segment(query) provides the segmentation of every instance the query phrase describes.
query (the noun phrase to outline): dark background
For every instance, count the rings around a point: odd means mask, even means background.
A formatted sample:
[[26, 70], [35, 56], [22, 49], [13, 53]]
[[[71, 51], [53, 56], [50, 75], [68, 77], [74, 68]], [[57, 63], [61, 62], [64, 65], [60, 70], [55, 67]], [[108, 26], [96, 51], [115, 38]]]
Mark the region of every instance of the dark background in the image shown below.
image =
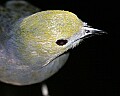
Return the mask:
[[[119, 39], [120, 41], [119, 32], [119, 6], [115, 0], [110, 0], [107, 2], [100, 0], [93, 1], [91, 0], [88, 1], [84, 0], [27, 0], [27, 1], [43, 10], [52, 10], [56, 9], [63, 10], [67, 10], [72, 12], [76, 14], [82, 20], [95, 28], [97, 28], [106, 31], [108, 34], [96, 36], [87, 39], [83, 42], [77, 47], [72, 50], [71, 49], [71, 54], [68, 61], [67, 62], [61, 70], [51, 77], [43, 82], [42, 83], [25, 86], [20, 87], [2, 83], [1, 81], [0, 85], [0, 96], [41, 96], [41, 84], [45, 82], [48, 86], [50, 94], [50, 96], [105, 96], [109, 95], [114, 96], [120, 96], [120, 85], [119, 87], [120, 80], [119, 76], [120, 71], [119, 62]], [[0, 0], [0, 4], [2, 4], [7, 0]]]

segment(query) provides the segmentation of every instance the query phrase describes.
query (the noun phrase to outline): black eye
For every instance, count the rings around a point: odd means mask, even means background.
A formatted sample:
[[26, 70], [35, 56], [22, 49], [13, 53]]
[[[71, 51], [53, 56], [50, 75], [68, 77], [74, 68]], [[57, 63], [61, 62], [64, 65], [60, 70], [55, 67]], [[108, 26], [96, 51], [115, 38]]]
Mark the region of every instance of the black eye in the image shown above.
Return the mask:
[[60, 39], [56, 41], [56, 44], [60, 46], [61, 46], [65, 45], [68, 41], [69, 40]]

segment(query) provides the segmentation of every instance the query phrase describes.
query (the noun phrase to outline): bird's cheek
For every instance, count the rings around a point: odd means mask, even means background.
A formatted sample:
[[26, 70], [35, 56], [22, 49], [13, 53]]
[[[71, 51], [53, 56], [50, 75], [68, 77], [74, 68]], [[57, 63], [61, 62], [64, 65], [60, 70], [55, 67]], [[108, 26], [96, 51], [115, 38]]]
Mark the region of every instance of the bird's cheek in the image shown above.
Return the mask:
[[49, 51], [50, 54], [53, 55], [51, 54], [56, 54], [63, 53], [65, 49], [63, 48], [65, 47], [61, 46], [55, 45], [54, 47], [53, 45]]

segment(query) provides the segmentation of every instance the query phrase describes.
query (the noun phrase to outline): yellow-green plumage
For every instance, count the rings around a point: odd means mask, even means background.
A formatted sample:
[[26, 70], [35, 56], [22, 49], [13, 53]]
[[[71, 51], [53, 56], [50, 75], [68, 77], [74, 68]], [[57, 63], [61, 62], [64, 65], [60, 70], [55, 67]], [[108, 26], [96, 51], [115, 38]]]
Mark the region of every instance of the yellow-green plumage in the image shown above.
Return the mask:
[[86, 29], [86, 24], [79, 19], [76, 15], [71, 12], [67, 11], [59, 10], [50, 10], [38, 12], [39, 10], [38, 8], [34, 7], [28, 3], [24, 1], [9, 1], [6, 5], [6, 7], [3, 7], [0, 11], [0, 80], [7, 83], [18, 85], [27, 85], [40, 82], [46, 79], [58, 71], [64, 64], [67, 60], [69, 55], [68, 53], [64, 53], [69, 49], [72, 48], [79, 44], [79, 42], [83, 40], [81, 38], [87, 35], [92, 34], [93, 31], [98, 29], [87, 28], [92, 31], [86, 33], [87, 27]]
[[[34, 14], [34, 11], [29, 10], [27, 6], [31, 6], [34, 10], [36, 8], [23, 1], [18, 1], [20, 2], [14, 1], [9, 1], [11, 2], [6, 4], [5, 12], [1, 11], [0, 13], [2, 17], [0, 17], [1, 24], [0, 28], [5, 31], [0, 32], [0, 62], [0, 67], [1, 65], [0, 72], [0, 80], [4, 82], [13, 84], [18, 85], [27, 85], [35, 83], [40, 82], [49, 77], [59, 70], [64, 64], [68, 58], [68, 54], [62, 54], [69, 49], [67, 46], [63, 45], [64, 46], [59, 46], [56, 42], [57, 40], [62, 39], [68, 39], [73, 35], [80, 31], [83, 26], [83, 22], [74, 14], [70, 12], [61, 10], [50, 10], [46, 11], [38, 12]], [[16, 9], [17, 4], [21, 4], [21, 6], [20, 7]], [[22, 9], [23, 9], [27, 11], [20, 10], [20, 8]], [[6, 17], [8, 13], [9, 17]], [[11, 10], [9, 13], [8, 9]], [[14, 15], [10, 13], [15, 13]]]
[[36, 53], [46, 55], [49, 53], [49, 55], [51, 55], [60, 52], [58, 51], [66, 50], [65, 47], [56, 45], [56, 41], [59, 39], [66, 39], [70, 38], [70, 37], [78, 32], [83, 26], [83, 22], [74, 14], [70, 12], [66, 11], [56, 10], [52, 10], [54, 11], [45, 11], [39, 12], [30, 16], [26, 18], [21, 21], [20, 26], [19, 32], [20, 36], [24, 41], [25, 45], [27, 44], [31, 44], [33, 45], [28, 45], [26, 46], [31, 46], [37, 48], [37, 50], [40, 50]]

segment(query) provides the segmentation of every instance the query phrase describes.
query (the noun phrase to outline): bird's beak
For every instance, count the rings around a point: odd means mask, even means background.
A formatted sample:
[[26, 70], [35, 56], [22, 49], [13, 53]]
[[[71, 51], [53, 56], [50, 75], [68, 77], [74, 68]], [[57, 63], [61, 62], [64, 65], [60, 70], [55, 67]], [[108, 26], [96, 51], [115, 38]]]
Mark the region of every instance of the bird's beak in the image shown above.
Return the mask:
[[88, 38], [92, 36], [97, 35], [107, 34], [107, 32], [97, 29], [91, 27], [87, 25], [85, 25], [82, 30], [83, 30], [82, 34], [80, 38], [81, 39], [83, 39]]
[[103, 31], [98, 29], [93, 28], [89, 26], [85, 23], [83, 27], [82, 26], [82, 30], [81, 28], [80, 31], [72, 36], [67, 40], [70, 41], [66, 44], [67, 48], [68, 49], [76, 47], [79, 43], [80, 42], [84, 40], [82, 39], [85, 39], [95, 35], [100, 35], [105, 33], [107, 33]]

